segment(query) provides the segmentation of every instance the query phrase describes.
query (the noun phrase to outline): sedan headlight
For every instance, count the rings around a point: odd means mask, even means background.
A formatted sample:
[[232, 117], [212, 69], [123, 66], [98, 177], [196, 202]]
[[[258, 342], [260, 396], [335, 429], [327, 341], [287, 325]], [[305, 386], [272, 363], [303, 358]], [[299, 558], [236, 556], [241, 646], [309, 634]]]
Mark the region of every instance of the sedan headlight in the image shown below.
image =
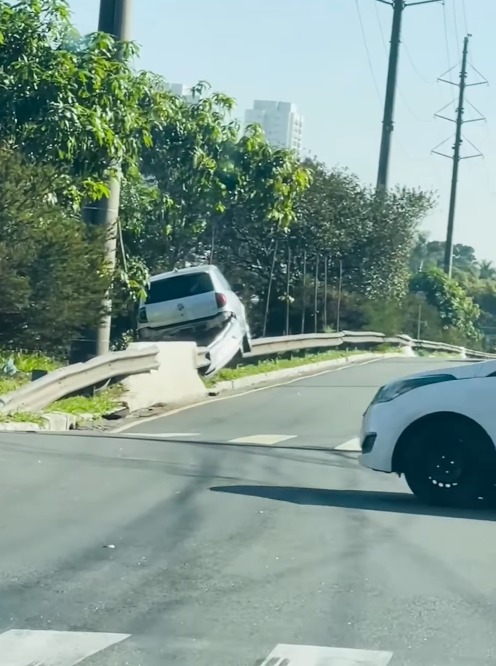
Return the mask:
[[456, 379], [453, 375], [447, 374], [439, 374], [420, 377], [408, 378], [396, 381], [381, 387], [372, 402], [371, 404], [388, 402], [416, 388], [432, 384], [455, 380]]

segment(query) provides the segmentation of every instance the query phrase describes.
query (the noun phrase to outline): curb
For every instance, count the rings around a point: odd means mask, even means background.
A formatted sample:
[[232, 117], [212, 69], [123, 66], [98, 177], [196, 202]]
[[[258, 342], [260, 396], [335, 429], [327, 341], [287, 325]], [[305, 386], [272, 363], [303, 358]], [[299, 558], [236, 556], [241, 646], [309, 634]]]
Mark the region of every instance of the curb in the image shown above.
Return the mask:
[[12, 422], [0, 423], [0, 432], [39, 432], [54, 431], [61, 432], [75, 429], [78, 417], [72, 414], [60, 412], [54, 412], [41, 415], [44, 421], [43, 424], [24, 422]]
[[223, 392], [249, 388], [269, 382], [295, 378], [309, 374], [314, 374], [336, 367], [343, 366], [370, 360], [405, 357], [405, 352], [396, 352], [382, 354], [370, 352], [370, 353], [357, 354], [327, 361], [324, 361], [263, 373], [232, 380], [227, 380], [217, 383], [212, 387], [211, 392], [217, 394]]

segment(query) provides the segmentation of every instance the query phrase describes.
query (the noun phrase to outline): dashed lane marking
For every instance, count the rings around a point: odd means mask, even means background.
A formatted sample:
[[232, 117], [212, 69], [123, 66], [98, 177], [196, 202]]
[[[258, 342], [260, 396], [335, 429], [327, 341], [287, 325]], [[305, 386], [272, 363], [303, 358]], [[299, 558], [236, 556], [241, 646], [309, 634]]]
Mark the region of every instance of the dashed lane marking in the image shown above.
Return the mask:
[[171, 439], [176, 438], [199, 437], [201, 433], [132, 433], [132, 432], [124, 435], [120, 435], [120, 437], [126, 437], [130, 438], [137, 437], [141, 437], [151, 439]]
[[296, 435], [268, 434], [260, 434], [256, 435], [241, 437], [232, 439], [227, 443], [236, 444], [243, 444], [264, 445], [271, 446], [296, 437]]
[[360, 445], [360, 441], [358, 437], [346, 441], [333, 449], [335, 450], [360, 453], [361, 451]]
[[87, 658], [129, 638], [128, 634], [51, 631], [11, 630], [0, 635], [0, 665], [5, 666], [74, 666]]
[[322, 647], [298, 645], [279, 644], [266, 658], [260, 666], [387, 666], [393, 656], [393, 652], [329, 647]]

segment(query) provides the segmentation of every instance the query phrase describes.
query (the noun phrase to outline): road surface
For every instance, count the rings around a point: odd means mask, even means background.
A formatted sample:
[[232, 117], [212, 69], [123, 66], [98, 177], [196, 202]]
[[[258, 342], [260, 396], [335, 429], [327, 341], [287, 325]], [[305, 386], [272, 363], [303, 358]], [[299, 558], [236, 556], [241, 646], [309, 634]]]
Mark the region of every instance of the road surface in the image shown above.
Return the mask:
[[426, 359], [404, 359], [362, 364], [200, 406], [139, 424], [118, 435], [0, 434], [0, 545], [0, 666], [161, 666], [318, 666], [486, 666], [495, 663], [496, 543], [493, 514], [437, 511], [420, 506], [399, 479], [358, 468], [353, 445], [363, 410], [380, 384], [398, 376], [449, 363]]

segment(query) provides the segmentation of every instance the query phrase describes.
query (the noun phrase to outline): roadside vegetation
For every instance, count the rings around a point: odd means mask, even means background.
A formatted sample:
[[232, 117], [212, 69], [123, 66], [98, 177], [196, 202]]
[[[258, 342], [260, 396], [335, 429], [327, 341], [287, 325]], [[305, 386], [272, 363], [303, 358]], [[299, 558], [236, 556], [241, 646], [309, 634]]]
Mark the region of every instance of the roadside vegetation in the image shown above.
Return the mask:
[[[316, 353], [310, 353], [264, 360], [257, 362], [222, 369], [213, 379], [205, 381], [208, 386], [213, 386], [218, 383], [224, 381], [231, 381], [245, 377], [269, 373], [274, 371], [310, 365], [322, 362], [346, 358], [361, 354], [368, 352], [364, 349], [334, 349]], [[373, 350], [379, 353], [398, 352], [398, 348], [383, 345]]]
[[115, 385], [98, 392], [91, 396], [86, 396], [82, 395], [65, 398], [52, 404], [44, 411], [51, 412], [58, 411], [76, 415], [91, 415], [97, 417], [105, 415], [112, 412], [119, 406], [123, 391], [121, 385]]
[[[196, 263], [214, 262], [231, 281], [242, 284], [253, 335], [350, 330], [375, 330], [390, 334], [400, 333], [490, 350], [496, 337], [496, 269], [489, 262], [479, 261], [470, 246], [455, 245], [453, 279], [440, 270], [444, 245], [421, 233], [422, 222], [435, 205], [435, 193], [397, 186], [380, 195], [345, 168], [330, 167], [315, 159], [300, 160], [296, 154], [269, 146], [258, 126], [243, 128], [233, 119], [234, 99], [202, 82], [193, 88], [193, 104], [170, 92], [161, 76], [136, 70], [137, 46], [118, 43], [110, 35], [79, 35], [73, 26], [67, 2], [63, 0], [0, 0], [0, 65], [4, 76], [0, 94], [0, 319], [0, 350], [16, 350], [18, 374], [0, 374], [0, 394], [28, 381], [31, 369], [51, 369], [68, 362], [99, 318], [103, 295], [112, 288], [112, 344], [119, 349], [134, 333], [136, 303], [153, 273]], [[108, 192], [106, 183], [113, 164], [123, 164], [118, 256], [115, 271], [104, 262], [104, 239], [98, 227], [91, 224], [93, 204]], [[258, 372], [285, 366], [286, 359], [260, 363]], [[100, 396], [96, 407], [113, 398]], [[73, 398], [63, 406], [75, 410]], [[247, 373], [248, 369], [225, 371]]]

